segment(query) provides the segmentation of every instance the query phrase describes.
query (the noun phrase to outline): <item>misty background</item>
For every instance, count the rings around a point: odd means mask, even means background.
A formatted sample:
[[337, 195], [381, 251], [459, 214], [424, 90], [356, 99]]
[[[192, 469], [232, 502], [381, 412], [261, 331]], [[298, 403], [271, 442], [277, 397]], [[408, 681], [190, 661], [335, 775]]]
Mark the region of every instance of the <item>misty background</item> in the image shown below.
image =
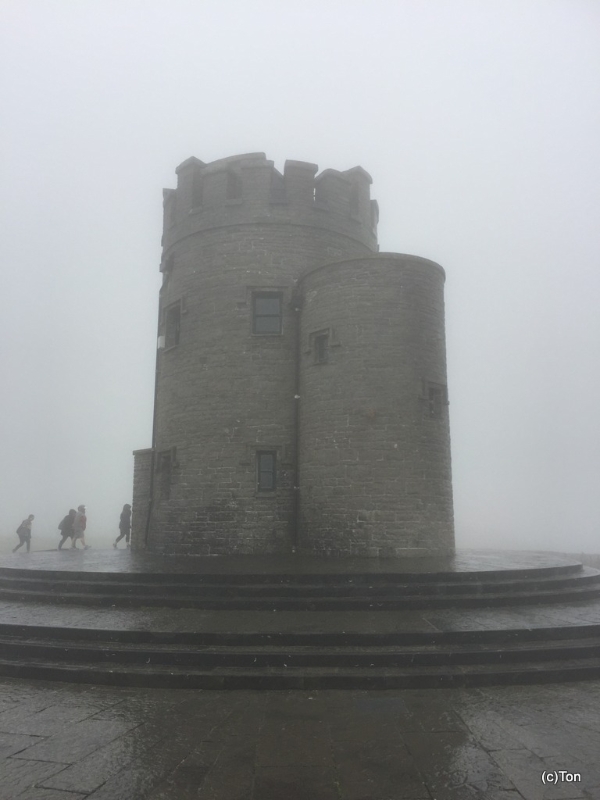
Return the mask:
[[0, 6], [0, 214], [3, 278], [0, 290], [0, 551], [14, 547], [18, 522], [34, 512], [33, 549], [56, 547], [60, 518], [80, 502], [88, 506], [88, 542], [94, 547], [111, 546], [123, 503], [131, 502], [133, 450], [150, 446], [162, 214], [162, 187], [175, 187], [175, 167], [192, 154], [206, 162], [238, 153], [264, 151], [280, 170], [287, 158], [342, 170], [361, 164], [373, 177], [372, 196], [380, 202], [380, 250], [416, 254], [438, 261], [446, 270], [447, 347], [457, 545], [600, 552], [600, 4], [594, 0], [370, 0], [279, 2], [108, 0], [4, 0]]

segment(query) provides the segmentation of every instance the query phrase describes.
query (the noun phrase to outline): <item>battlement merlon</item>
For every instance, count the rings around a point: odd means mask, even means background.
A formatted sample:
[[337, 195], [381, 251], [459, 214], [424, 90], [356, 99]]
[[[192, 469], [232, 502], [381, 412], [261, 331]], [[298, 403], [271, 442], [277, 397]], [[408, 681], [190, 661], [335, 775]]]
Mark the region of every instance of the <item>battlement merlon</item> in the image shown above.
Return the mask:
[[177, 189], [164, 189], [164, 230], [163, 243], [166, 250], [183, 237], [215, 227], [254, 223], [303, 225], [334, 230], [361, 241], [373, 251], [377, 251], [377, 204], [370, 199], [371, 176], [359, 166], [343, 171], [327, 169], [317, 176], [318, 166], [308, 162], [287, 160], [282, 175], [264, 153], [249, 153], [220, 159], [207, 164], [194, 157], [189, 158], [177, 167]]

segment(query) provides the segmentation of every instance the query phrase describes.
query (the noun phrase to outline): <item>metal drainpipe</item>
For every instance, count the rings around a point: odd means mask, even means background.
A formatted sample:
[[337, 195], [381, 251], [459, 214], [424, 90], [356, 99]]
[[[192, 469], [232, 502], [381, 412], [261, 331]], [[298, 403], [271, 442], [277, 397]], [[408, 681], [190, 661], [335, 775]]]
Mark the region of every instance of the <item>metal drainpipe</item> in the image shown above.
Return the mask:
[[296, 287], [292, 299], [292, 307], [296, 317], [296, 337], [294, 401], [294, 509], [293, 537], [292, 548], [293, 552], [297, 552], [300, 544], [300, 523], [299, 519], [300, 511], [300, 457], [299, 453], [300, 435], [300, 373], [301, 351], [301, 333], [300, 328], [302, 303], [300, 295]]

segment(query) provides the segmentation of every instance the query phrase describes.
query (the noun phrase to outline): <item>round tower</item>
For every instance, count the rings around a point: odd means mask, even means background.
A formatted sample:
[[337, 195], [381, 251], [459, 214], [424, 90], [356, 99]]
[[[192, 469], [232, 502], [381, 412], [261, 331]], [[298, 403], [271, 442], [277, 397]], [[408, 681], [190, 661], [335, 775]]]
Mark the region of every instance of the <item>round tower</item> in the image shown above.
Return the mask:
[[300, 281], [302, 300], [300, 339], [300, 484], [301, 488], [299, 548], [308, 552], [338, 555], [377, 556], [421, 555], [453, 550], [454, 542], [444, 323], [444, 272], [439, 265], [419, 257], [385, 253], [326, 265], [309, 271]]
[[376, 252], [377, 206], [369, 197], [371, 178], [361, 167], [342, 172], [327, 170], [317, 177], [315, 164], [289, 160], [280, 174], [261, 152], [224, 159], [208, 164], [191, 157], [177, 168], [177, 189], [164, 191], [164, 227], [153, 449], [140, 452], [135, 474], [141, 482], [133, 494], [137, 501], [136, 546], [147, 546], [151, 551], [177, 554], [286, 553], [294, 546], [297, 511], [297, 391], [298, 317], [297, 282], [302, 274], [328, 262], [367, 256]]

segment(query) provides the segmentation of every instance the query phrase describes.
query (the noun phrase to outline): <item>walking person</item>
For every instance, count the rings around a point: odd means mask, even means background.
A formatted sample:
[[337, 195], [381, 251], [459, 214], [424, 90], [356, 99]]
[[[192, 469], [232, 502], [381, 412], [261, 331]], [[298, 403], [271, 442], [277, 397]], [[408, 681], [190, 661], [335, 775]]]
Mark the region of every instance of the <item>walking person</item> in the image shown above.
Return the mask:
[[86, 509], [85, 505], [79, 505], [74, 518], [73, 527], [73, 535], [71, 548], [76, 548], [76, 543], [78, 539], [80, 539], [84, 549], [89, 549], [89, 547], [85, 541], [85, 533], [87, 522]]
[[13, 553], [17, 551], [23, 544], [26, 544], [26, 549], [29, 554], [30, 550], [32, 523], [35, 518], [33, 514], [30, 514], [27, 519], [23, 520], [16, 531], [20, 541], [18, 545], [13, 549]]
[[58, 550], [61, 550], [67, 539], [72, 538], [74, 533], [74, 527], [73, 529], [76, 513], [77, 513], [75, 509], [70, 509], [68, 513], [59, 524], [58, 528], [61, 532], [62, 538], [58, 546]]
[[118, 549], [118, 542], [125, 537], [126, 541], [126, 546], [130, 547], [131, 517], [131, 504], [125, 504], [120, 515], [119, 528], [120, 534], [113, 544], [114, 549]]

